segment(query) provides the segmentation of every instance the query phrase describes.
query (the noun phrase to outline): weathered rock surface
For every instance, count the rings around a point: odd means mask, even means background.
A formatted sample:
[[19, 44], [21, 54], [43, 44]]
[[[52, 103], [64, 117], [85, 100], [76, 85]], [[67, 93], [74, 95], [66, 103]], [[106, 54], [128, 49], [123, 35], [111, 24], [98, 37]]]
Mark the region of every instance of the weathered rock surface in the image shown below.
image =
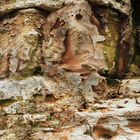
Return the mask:
[[[82, 85], [76, 85], [77, 81], [71, 79], [71, 77], [68, 77], [69, 82], [66, 83], [62, 81], [58, 83], [49, 78], [49, 79], [41, 77], [31, 77], [26, 79], [18, 81], [12, 81], [6, 80], [0, 81], [0, 117], [1, 139], [33, 139], [37, 140], [41, 139], [43, 140], [48, 139], [52, 140], [55, 139], [62, 140], [68, 139], [72, 140], [97, 139], [104, 139], [107, 137], [115, 140], [120, 138], [127, 139], [131, 137], [132, 140], [139, 139], [140, 137], [139, 119], [140, 112], [139, 97], [135, 95], [135, 91], [139, 92], [139, 87], [134, 83], [139, 83], [139, 80], [127, 80], [128, 85], [125, 86], [126, 80], [122, 81], [119, 92], [121, 92], [120, 97], [121, 99], [117, 98], [108, 100], [101, 100], [97, 103], [91, 103], [91, 107], [86, 105], [86, 99], [85, 95], [81, 92], [77, 90], [79, 86], [79, 90], [83, 86], [83, 89], [88, 87]], [[125, 98], [121, 95], [125, 94], [126, 98], [129, 93], [132, 99]], [[131, 91], [128, 93], [126, 97], [126, 91]], [[20, 131], [24, 132], [21, 135]]]
[[[132, 79], [131, 74], [135, 71], [131, 69], [137, 65], [132, 63], [134, 51], [132, 27], [131, 2], [126, 0], [39, 0], [1, 0], [0, 3], [0, 140], [91, 140], [140, 140], [140, 81], [138, 78]], [[115, 79], [126, 77], [131, 79]]]
[[[1, 66], [0, 73], [1, 78], [7, 76], [11, 78], [21, 79], [30, 75], [45, 73], [50, 73], [54, 67], [54, 69], [63, 69], [81, 74], [88, 75], [93, 71], [97, 71], [104, 75], [115, 75], [119, 77], [124, 75], [128, 71], [129, 65], [133, 52], [131, 48], [133, 41], [131, 41], [132, 31], [131, 22], [130, 3], [127, 2], [129, 8], [127, 8], [127, 13], [115, 6], [120, 10], [116, 12], [114, 8], [109, 8], [108, 6], [111, 2], [110, 0], [106, 4], [102, 1], [106, 6], [101, 8], [98, 2], [90, 5], [86, 0], [80, 0], [78, 1], [66, 1], [64, 5], [60, 8], [61, 2], [57, 1], [29, 1], [3, 2], [4, 6], [2, 3], [0, 9], [6, 9], [2, 11], [7, 12], [7, 7], [12, 5], [17, 6], [19, 10], [14, 11], [12, 7], [8, 9], [12, 12], [0, 19], [0, 55], [1, 59], [0, 62]], [[42, 7], [36, 8], [40, 5], [52, 9], [52, 5], [56, 5], [59, 10], [49, 13], [46, 8], [43, 12]], [[121, 6], [121, 3], [113, 2], [117, 4]]]
[[9, 1], [5, 0], [1, 0], [0, 3], [0, 15], [2, 15], [10, 12], [14, 10], [21, 9], [31, 8], [35, 8], [35, 7], [50, 11], [51, 11], [61, 8], [64, 4], [64, 0], [7, 0]]

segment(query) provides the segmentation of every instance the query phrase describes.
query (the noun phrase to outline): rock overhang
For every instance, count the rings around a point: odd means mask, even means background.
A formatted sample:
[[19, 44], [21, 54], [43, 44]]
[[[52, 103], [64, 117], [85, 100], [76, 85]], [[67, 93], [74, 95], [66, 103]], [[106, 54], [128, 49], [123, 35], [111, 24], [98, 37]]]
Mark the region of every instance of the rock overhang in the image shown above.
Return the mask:
[[124, 14], [129, 15], [131, 11], [130, 4], [131, 6], [131, 2], [129, 0], [127, 1], [123, 0], [121, 3], [116, 1], [108, 0], [79, 0], [75, 1], [69, 0], [19, 0], [8, 0], [10, 1], [1, 0], [0, 5], [0, 16], [1, 16], [8, 13], [13, 11], [16, 10], [24, 9], [29, 8], [38, 8], [42, 9], [46, 11], [54, 11], [59, 9], [67, 5], [79, 3], [86, 1], [90, 2], [91, 6], [93, 4], [97, 4], [101, 6], [111, 7], [111, 8], [115, 9]]

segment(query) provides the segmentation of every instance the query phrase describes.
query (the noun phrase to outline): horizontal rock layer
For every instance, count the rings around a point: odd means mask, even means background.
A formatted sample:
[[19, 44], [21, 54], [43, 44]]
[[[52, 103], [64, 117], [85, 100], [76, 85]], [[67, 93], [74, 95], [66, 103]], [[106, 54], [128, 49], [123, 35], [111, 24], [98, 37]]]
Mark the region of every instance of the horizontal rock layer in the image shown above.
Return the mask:
[[[50, 79], [46, 79], [42, 77], [31, 77], [24, 80], [18, 81], [13, 81], [6, 80], [0, 81], [0, 119], [1, 139], [24, 139], [24, 138], [37, 140], [42, 139], [56, 139], [61, 140], [62, 138], [71, 140], [76, 139], [92, 139], [104, 139], [109, 136], [111, 140], [117, 140], [120, 138], [126, 139], [130, 137], [134, 140], [140, 138], [139, 131], [140, 131], [139, 124], [140, 107], [139, 103], [140, 97], [135, 95], [139, 94], [139, 85], [134, 83], [139, 83], [139, 80], [125, 80], [120, 83], [119, 93], [115, 93], [119, 95], [119, 98], [106, 100], [101, 99], [96, 103], [86, 104], [86, 99], [91, 96], [85, 94], [79, 91], [82, 89], [86, 89], [87, 87], [83, 85], [76, 85], [78, 79], [72, 79], [76, 76], [69, 75], [67, 83], [63, 81], [59, 82], [59, 83], [54, 80]], [[111, 93], [112, 89], [111, 88], [109, 92], [103, 93], [107, 95]], [[128, 92], [126, 94], [126, 87]], [[126, 85], [125, 83], [130, 83]], [[129, 97], [133, 99], [127, 98]]]

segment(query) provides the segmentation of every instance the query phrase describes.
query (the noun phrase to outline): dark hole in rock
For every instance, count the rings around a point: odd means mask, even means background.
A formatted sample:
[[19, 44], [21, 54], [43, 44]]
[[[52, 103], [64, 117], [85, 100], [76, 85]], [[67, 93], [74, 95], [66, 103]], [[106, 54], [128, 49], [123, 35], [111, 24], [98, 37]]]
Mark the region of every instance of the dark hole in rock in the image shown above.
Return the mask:
[[14, 99], [6, 99], [4, 100], [0, 100], [0, 106], [3, 107], [7, 107], [11, 105], [15, 102], [17, 101]]
[[125, 2], [122, 2], [123, 7], [125, 4]]
[[97, 72], [102, 76], [108, 76], [109, 72], [109, 70], [107, 69], [103, 69]]
[[34, 73], [33, 71], [34, 75], [37, 75], [42, 74], [42, 70], [41, 67], [35, 67], [34, 69]]
[[56, 100], [54, 96], [55, 95], [50, 94], [48, 95], [46, 95], [46, 102], [51, 103], [55, 102]]
[[107, 134], [102, 134], [101, 138], [107, 139], [111, 139], [113, 137], [111, 135]]
[[4, 14], [0, 16], [0, 21], [6, 19], [10, 19], [14, 18], [17, 14], [18, 10], [16, 9], [14, 10], [9, 13]]
[[85, 101], [78, 109], [78, 111], [82, 111], [88, 108], [88, 105]]
[[121, 0], [114, 0], [117, 2], [121, 2]]
[[[137, 55], [140, 55], [140, 0], [131, 0], [132, 6], [132, 12], [133, 22], [134, 30], [136, 31], [135, 38], [135, 54], [132, 61], [137, 61], [133, 59], [135, 59]], [[139, 65], [139, 64], [140, 63], [136, 64]]]
[[81, 20], [83, 16], [81, 14], [77, 14], [76, 17], [77, 20]]
[[48, 17], [49, 16], [51, 12], [49, 11], [47, 11], [41, 8], [38, 7], [34, 8], [41, 12], [41, 14], [42, 14], [46, 17]]
[[131, 0], [132, 6], [133, 12], [132, 10], [133, 18], [134, 25], [139, 26], [140, 24], [140, 0]]
[[[117, 134], [117, 133], [107, 129], [104, 129], [100, 124], [100, 122], [95, 129], [93, 131], [94, 136], [98, 139], [105, 140], [112, 140]], [[103, 121], [105, 120], [100, 120]], [[99, 125], [99, 126], [98, 127], [98, 125]]]
[[82, 77], [81, 82], [84, 82], [86, 80], [83, 78]]

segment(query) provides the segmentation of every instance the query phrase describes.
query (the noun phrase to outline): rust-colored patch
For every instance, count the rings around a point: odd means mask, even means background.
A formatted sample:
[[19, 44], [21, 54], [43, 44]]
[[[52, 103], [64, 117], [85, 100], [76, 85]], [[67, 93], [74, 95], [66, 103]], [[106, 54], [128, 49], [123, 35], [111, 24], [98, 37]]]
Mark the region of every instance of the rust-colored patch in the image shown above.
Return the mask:
[[93, 133], [96, 138], [99, 139], [103, 138], [104, 139], [110, 139], [116, 135], [116, 133], [115, 132], [104, 129], [102, 126], [98, 126], [97, 124], [96, 128], [95, 128]]
[[[66, 69], [69, 70], [76, 72], [78, 72], [82, 74], [86, 74], [101, 67], [104, 67], [105, 65], [103, 61], [101, 60], [101, 56], [103, 59], [102, 52], [102, 48], [101, 44], [98, 44], [96, 47], [97, 49], [94, 48], [92, 39], [91, 38], [90, 34], [87, 33], [83, 31], [79, 31], [76, 29], [72, 29], [67, 31], [65, 41], [64, 39], [64, 44], [66, 48], [66, 50], [63, 56], [62, 60], [62, 64], [61, 66]], [[100, 55], [99, 57], [97, 56], [99, 58], [96, 58], [96, 55]]]
[[70, 139], [66, 136], [62, 136], [59, 140], [68, 140]]

